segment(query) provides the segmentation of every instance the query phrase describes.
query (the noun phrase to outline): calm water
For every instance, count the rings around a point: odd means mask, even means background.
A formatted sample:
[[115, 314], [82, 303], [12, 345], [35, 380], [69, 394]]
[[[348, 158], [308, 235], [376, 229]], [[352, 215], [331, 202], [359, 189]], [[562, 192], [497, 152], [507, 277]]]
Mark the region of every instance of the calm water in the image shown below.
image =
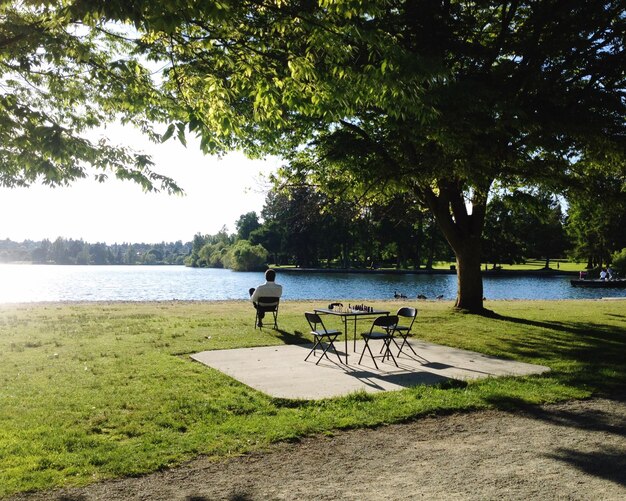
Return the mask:
[[[249, 288], [263, 282], [263, 274], [259, 272], [248, 273], [214, 269], [197, 269], [175, 266], [108, 266], [0, 265], [0, 303], [54, 301], [111, 301], [204, 300], [247, 299]], [[284, 286], [284, 299], [391, 299], [395, 291], [414, 298], [419, 293], [431, 299], [442, 294], [446, 300], [456, 296], [456, 275], [400, 275], [281, 273], [276, 280]], [[567, 299], [613, 297], [626, 297], [626, 290], [614, 289], [599, 290], [574, 288], [569, 283], [570, 276], [535, 278], [488, 277], [484, 279], [485, 296], [489, 299]]]

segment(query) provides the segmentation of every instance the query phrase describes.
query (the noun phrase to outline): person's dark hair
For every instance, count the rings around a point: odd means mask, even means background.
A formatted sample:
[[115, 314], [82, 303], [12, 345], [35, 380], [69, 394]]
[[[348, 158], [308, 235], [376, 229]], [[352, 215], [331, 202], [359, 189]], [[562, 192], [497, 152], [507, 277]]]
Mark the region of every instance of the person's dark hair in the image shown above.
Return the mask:
[[265, 277], [266, 281], [270, 282], [274, 282], [275, 281], [276, 273], [273, 269], [267, 269], [265, 273]]

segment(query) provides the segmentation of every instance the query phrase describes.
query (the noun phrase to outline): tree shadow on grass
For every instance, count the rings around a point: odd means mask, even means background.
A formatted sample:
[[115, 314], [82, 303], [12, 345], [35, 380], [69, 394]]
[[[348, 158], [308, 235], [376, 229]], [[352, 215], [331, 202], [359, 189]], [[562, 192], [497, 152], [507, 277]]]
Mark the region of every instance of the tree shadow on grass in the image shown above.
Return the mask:
[[293, 332], [287, 331], [279, 328], [277, 329], [272, 329], [273, 335], [279, 339], [285, 344], [299, 345], [311, 343], [312, 341], [306, 338], [303, 333], [297, 330]]
[[599, 331], [599, 337], [604, 337], [608, 334], [617, 335], [621, 335], [622, 342], [626, 342], [626, 328], [621, 328], [617, 326], [610, 326], [596, 323], [570, 322], [572, 323], [560, 322], [541, 321], [502, 315], [494, 313], [488, 317], [495, 320], [500, 320], [539, 328], [552, 330], [569, 334], [580, 335], [593, 335], [595, 331]]
[[[626, 386], [626, 365], [624, 354], [626, 350], [626, 327], [590, 322], [564, 322], [532, 320], [495, 314], [491, 318], [497, 321], [503, 322], [502, 331], [504, 335], [499, 338], [495, 347], [507, 354], [528, 359], [539, 359], [539, 363], [545, 363], [553, 360], [563, 366], [569, 366], [569, 370], [558, 375], [565, 384], [590, 387], [594, 392], [605, 395], [621, 394]], [[506, 336], [506, 322], [531, 327], [523, 336]], [[536, 332], [533, 328], [541, 329]]]

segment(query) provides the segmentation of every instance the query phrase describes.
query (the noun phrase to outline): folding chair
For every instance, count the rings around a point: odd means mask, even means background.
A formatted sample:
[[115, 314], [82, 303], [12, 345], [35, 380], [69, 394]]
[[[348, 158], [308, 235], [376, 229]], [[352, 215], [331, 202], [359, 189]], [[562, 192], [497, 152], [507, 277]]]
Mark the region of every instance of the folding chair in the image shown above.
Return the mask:
[[[334, 342], [338, 336], [342, 334], [340, 330], [327, 330], [321, 318], [317, 313], [309, 312], [305, 312], [305, 316], [311, 329], [311, 334], [314, 338], [314, 344], [311, 350], [305, 359], [306, 362], [311, 354], [315, 352], [318, 347], [324, 350], [315, 365], [319, 364], [324, 355], [330, 361], [327, 353], [331, 346], [341, 364], [341, 361]], [[325, 349], [322, 345], [323, 339], [328, 343]], [[321, 329], [317, 329], [318, 323], [321, 327]]]
[[276, 297], [259, 297], [256, 302], [255, 309], [256, 309], [255, 324], [255, 330], [257, 326], [262, 329], [262, 324], [260, 316], [260, 312], [267, 313], [272, 313], [273, 318], [274, 322], [273, 328], [277, 330], [277, 321], [278, 311], [280, 299]]
[[[410, 307], [403, 307], [398, 310], [396, 316], [410, 319], [410, 323], [407, 325], [402, 325], [399, 323], [393, 327], [395, 333], [399, 334], [402, 339], [401, 345], [399, 345], [394, 336], [393, 341], [397, 348], [398, 347], [399, 351], [397, 356], [400, 357], [403, 349], [406, 345], [412, 351], [414, 355], [419, 356], [410, 344], [407, 339], [411, 332], [411, 330], [417, 315], [417, 309]], [[391, 326], [384, 329], [388, 330], [392, 328]]]
[[[369, 332], [362, 334], [365, 344], [358, 363], [360, 364], [366, 350], [368, 351], [375, 365], [376, 369], [378, 369], [377, 363], [369, 345], [369, 341], [374, 340], [382, 340], [384, 344], [382, 349], [383, 355], [378, 357], [384, 359], [391, 358], [396, 366], [399, 367], [391, 351], [390, 347], [393, 337], [395, 331], [395, 327], [398, 323], [398, 315], [390, 315], [388, 316], [378, 316], [373, 322]], [[374, 329], [377, 327], [381, 327], [380, 331]]]

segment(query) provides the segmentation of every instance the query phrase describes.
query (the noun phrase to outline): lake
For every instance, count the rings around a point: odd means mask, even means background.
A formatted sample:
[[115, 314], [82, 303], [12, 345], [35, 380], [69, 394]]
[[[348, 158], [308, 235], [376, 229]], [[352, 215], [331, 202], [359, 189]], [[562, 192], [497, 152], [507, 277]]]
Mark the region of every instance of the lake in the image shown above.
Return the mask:
[[[264, 281], [262, 272], [234, 272], [229, 270], [188, 268], [181, 266], [77, 266], [0, 264], [0, 303], [59, 301], [145, 301], [178, 300], [243, 300], [248, 298], [248, 289]], [[284, 288], [284, 299], [319, 299], [323, 300], [344, 299], [364, 300], [391, 299], [396, 291], [412, 298], [421, 293], [431, 300], [442, 294], [447, 301], [456, 297], [456, 276], [445, 274], [432, 275], [398, 274], [279, 272], [277, 280]], [[626, 289], [613, 289], [604, 290], [575, 288], [570, 285], [568, 276], [538, 277], [489, 277], [484, 277], [484, 294], [489, 299], [595, 299], [603, 297], [626, 297]]]

